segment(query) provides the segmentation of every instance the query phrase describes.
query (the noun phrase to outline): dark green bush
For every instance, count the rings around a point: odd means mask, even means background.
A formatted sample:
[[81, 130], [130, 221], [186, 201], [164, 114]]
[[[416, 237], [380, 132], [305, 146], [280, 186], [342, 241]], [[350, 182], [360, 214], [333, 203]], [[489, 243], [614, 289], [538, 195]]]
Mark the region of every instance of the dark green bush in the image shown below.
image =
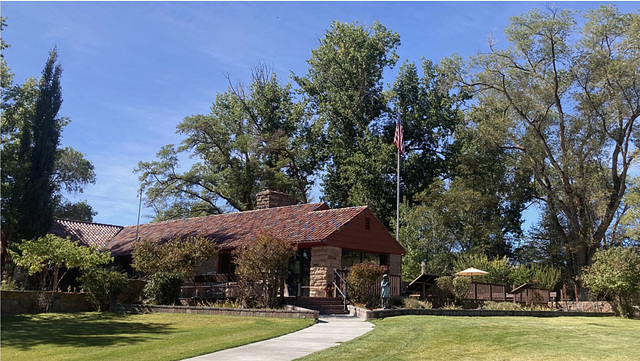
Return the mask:
[[115, 302], [117, 298], [127, 287], [128, 283], [126, 275], [113, 270], [97, 269], [93, 269], [86, 273], [81, 277], [79, 279], [83, 286], [84, 291], [88, 293], [90, 302], [93, 304], [97, 311], [103, 311], [108, 309], [110, 304]]
[[145, 287], [144, 292], [152, 304], [165, 305], [172, 305], [179, 302], [181, 287], [184, 282], [184, 277], [182, 273], [172, 272], [159, 272], [150, 277]]

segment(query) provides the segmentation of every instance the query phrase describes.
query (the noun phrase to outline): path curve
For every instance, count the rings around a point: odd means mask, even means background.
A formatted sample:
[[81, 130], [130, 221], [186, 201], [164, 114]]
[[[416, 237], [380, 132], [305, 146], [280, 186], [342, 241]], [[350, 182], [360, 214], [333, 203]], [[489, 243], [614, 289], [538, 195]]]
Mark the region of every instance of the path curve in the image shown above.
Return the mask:
[[190, 361], [223, 360], [227, 361], [238, 360], [248, 361], [252, 360], [261, 361], [282, 361], [296, 359], [340, 344], [365, 334], [374, 328], [373, 324], [352, 316], [321, 316], [316, 324], [302, 330], [274, 338], [187, 359]]

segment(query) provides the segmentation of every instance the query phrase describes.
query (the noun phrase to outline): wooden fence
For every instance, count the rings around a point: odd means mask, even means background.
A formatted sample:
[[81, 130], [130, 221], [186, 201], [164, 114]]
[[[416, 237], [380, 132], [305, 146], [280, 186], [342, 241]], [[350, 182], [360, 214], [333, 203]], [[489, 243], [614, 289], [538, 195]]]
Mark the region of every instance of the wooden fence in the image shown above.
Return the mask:
[[[402, 295], [402, 282], [401, 275], [388, 275], [390, 284], [390, 296], [398, 296]], [[373, 284], [368, 286], [366, 291], [367, 293], [381, 295], [381, 288], [382, 276]], [[349, 271], [347, 270], [336, 270], [345, 280], [348, 275]], [[352, 287], [352, 285], [348, 285], [348, 287]]]

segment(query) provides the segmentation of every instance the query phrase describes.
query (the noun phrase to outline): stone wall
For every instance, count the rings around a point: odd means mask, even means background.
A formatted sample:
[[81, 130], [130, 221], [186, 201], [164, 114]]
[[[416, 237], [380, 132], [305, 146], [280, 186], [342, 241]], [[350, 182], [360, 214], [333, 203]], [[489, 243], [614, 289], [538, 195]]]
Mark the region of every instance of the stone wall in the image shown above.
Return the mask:
[[0, 291], [1, 305], [1, 313], [9, 315], [18, 314], [32, 314], [44, 312], [52, 312], [66, 313], [94, 311], [94, 308], [88, 300], [86, 293], [58, 292], [22, 291], [4, 291]]
[[197, 314], [217, 315], [240, 316], [266, 317], [283, 318], [300, 318], [317, 319], [319, 315], [319, 311], [311, 310], [299, 307], [287, 305], [284, 309], [280, 310], [266, 309], [221, 308], [211, 307], [183, 306], [151, 305], [133, 304], [113, 304], [109, 307], [111, 312], [124, 313], [174, 313]]
[[342, 249], [338, 247], [328, 246], [324, 246], [320, 247], [315, 247], [311, 249], [310, 285], [310, 297], [327, 297], [326, 286], [332, 283], [334, 269], [340, 269], [341, 265]]
[[575, 302], [569, 301], [565, 302], [560, 300], [558, 303], [550, 303], [550, 306], [566, 311], [593, 312], [614, 312], [612, 307], [610, 303], [605, 301], [581, 301]]
[[401, 255], [393, 254], [389, 254], [389, 274], [394, 275], [401, 275], [402, 273], [402, 257]]
[[463, 309], [459, 310], [453, 309], [449, 310], [439, 309], [399, 309], [385, 310], [381, 309], [375, 310], [369, 310], [349, 305], [349, 310], [351, 315], [367, 320], [397, 316], [408, 315], [423, 315], [446, 316], [479, 317], [513, 316], [520, 317], [560, 317], [569, 316], [592, 317], [605, 317], [616, 316], [611, 312], [574, 312], [552, 311], [526, 311], [504, 310], [469, 310]]

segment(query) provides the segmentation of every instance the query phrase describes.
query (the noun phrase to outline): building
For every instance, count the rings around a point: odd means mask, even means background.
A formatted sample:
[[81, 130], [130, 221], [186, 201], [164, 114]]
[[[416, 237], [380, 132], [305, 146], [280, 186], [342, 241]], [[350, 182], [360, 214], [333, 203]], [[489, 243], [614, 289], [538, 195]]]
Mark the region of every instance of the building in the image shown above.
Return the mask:
[[159, 243], [191, 236], [205, 237], [217, 243], [220, 250], [218, 257], [203, 263], [196, 270], [201, 275], [230, 274], [234, 272], [232, 252], [235, 248], [249, 244], [265, 231], [277, 237], [285, 239], [297, 246], [297, 253], [290, 262], [288, 295], [322, 297], [327, 296], [327, 286], [332, 283], [334, 270], [345, 269], [356, 263], [372, 260], [388, 266], [390, 275], [401, 275], [401, 258], [405, 251], [366, 206], [332, 209], [325, 203], [297, 204], [292, 196], [274, 191], [265, 191], [258, 194], [258, 210], [232, 213], [122, 227], [92, 223], [61, 220], [56, 220], [55, 233], [65, 237], [69, 235], [86, 243], [96, 245], [100, 250], [109, 251], [120, 264], [130, 265], [132, 248], [136, 241], [144, 239]]

